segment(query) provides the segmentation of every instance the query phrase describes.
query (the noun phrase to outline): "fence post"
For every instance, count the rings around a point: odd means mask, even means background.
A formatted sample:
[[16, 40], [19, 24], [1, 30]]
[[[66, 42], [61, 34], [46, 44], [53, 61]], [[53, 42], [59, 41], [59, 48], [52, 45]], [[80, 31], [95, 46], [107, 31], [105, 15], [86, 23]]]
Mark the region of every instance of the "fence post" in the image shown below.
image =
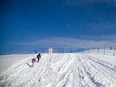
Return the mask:
[[104, 49], [104, 56], [105, 54], [105, 47]]
[[44, 47], [43, 49], [43, 54], [44, 52]]
[[99, 55], [99, 49], [98, 47], [97, 52]]
[[84, 53], [84, 48], [83, 50], [83, 55]]
[[70, 49], [70, 53], [72, 53], [71, 48]]
[[115, 47], [114, 49], [113, 56], [115, 56]]

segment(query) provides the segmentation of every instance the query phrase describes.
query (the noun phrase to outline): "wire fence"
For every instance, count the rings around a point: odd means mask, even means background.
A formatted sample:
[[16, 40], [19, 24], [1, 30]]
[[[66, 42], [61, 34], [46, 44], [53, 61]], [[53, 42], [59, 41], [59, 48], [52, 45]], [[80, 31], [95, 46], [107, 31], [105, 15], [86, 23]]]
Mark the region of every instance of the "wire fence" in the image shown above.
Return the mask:
[[[54, 54], [55, 53], [80, 53], [84, 54], [89, 53], [94, 53], [107, 55], [111, 55], [115, 56], [116, 54], [116, 48], [111, 47], [109, 48], [52, 48]], [[49, 53], [49, 48], [40, 48], [35, 50], [34, 49], [34, 53]]]

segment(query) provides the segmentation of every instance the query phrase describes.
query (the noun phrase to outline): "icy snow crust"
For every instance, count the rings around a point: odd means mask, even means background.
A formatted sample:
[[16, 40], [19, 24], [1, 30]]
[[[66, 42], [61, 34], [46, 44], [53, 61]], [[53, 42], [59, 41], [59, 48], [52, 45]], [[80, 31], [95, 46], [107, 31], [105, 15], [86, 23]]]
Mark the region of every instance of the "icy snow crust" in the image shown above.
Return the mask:
[[0, 87], [4, 86], [7, 87], [116, 87], [116, 56], [112, 56], [97, 54], [89, 54], [71, 53], [66, 53], [62, 54], [51, 54], [53, 55], [47, 54], [42, 54], [42, 57], [39, 63], [36, 62], [34, 66], [35, 67], [31, 67], [31, 59], [34, 57], [36, 57], [36, 55], [32, 55], [22, 60], [17, 62], [8, 68], [2, 75], [0, 79]]

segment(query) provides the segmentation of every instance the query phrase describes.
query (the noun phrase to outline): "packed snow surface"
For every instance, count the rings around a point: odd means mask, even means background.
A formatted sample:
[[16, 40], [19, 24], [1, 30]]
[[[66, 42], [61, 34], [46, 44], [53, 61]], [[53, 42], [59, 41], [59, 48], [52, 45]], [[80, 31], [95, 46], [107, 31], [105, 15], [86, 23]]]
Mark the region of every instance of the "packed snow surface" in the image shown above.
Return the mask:
[[0, 55], [0, 72], [6, 70], [8, 67], [16, 62], [20, 61], [25, 58], [31, 56], [33, 54], [15, 54], [11, 55]]
[[4, 86], [7, 87], [116, 87], [116, 56], [105, 55], [101, 54], [89, 54], [71, 53], [66, 53], [62, 54], [42, 54], [42, 57], [39, 63], [37, 61], [34, 66], [35, 67], [30, 66], [32, 65], [31, 61], [33, 57], [36, 57], [36, 54], [33, 54], [17, 62], [8, 68], [0, 77], [0, 87]]

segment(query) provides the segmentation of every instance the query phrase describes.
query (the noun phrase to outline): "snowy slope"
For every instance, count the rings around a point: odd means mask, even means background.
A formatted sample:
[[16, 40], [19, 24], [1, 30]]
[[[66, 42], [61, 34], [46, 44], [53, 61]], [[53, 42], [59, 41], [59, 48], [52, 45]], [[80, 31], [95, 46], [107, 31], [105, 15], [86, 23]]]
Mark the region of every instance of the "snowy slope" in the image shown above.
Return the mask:
[[42, 56], [42, 60], [41, 58], [40, 63], [35, 63], [35, 67], [31, 67], [31, 59], [36, 56], [35, 55], [28, 57], [16, 63], [7, 69], [1, 77], [0, 80], [0, 86], [11, 87], [116, 87], [116, 56], [112, 56], [97, 54], [89, 54], [71, 53], [66, 53], [62, 54], [51, 54], [53, 55], [47, 54], [43, 54]]
[[4, 72], [7, 68], [8, 70], [8, 67], [19, 61], [20, 61], [30, 56], [33, 56], [35, 54], [14, 54], [10, 55], [0, 55], [0, 73]]

